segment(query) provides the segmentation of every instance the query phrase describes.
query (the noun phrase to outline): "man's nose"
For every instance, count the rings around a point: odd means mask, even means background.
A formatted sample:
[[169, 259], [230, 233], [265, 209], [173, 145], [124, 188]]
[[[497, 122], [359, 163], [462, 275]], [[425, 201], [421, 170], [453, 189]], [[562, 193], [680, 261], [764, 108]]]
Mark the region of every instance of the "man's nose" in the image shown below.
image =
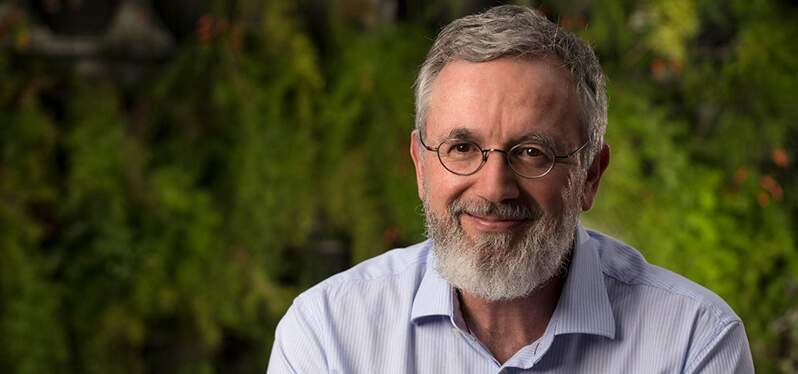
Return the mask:
[[477, 195], [489, 201], [496, 202], [501, 202], [518, 198], [520, 193], [516, 175], [510, 167], [506, 158], [506, 153], [499, 151], [492, 151], [487, 153], [487, 160], [480, 170], [474, 175], [478, 178], [473, 187]]

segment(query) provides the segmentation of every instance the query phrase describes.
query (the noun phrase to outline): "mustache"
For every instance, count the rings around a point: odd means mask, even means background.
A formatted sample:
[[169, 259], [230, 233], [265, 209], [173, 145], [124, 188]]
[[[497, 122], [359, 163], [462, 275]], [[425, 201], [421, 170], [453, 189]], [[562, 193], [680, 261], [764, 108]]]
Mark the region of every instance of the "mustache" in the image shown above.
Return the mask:
[[516, 220], [534, 220], [540, 218], [542, 214], [541, 210], [536, 204], [532, 207], [519, 201], [511, 201], [500, 203], [496, 203], [484, 200], [480, 201], [466, 201], [459, 199], [455, 199], [449, 205], [449, 213], [451, 217], [455, 218], [465, 213], [466, 214], [480, 216], [491, 216], [499, 219]]

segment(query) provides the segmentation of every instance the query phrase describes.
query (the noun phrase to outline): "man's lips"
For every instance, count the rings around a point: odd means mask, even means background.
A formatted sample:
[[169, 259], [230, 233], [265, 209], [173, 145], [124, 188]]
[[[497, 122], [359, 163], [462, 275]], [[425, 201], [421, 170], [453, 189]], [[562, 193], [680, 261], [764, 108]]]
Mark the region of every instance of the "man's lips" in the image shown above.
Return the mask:
[[468, 224], [481, 231], [491, 231], [495, 232], [508, 231], [516, 228], [528, 222], [528, 219], [511, 219], [489, 216], [478, 216], [467, 213], [462, 213], [461, 218], [464, 224]]

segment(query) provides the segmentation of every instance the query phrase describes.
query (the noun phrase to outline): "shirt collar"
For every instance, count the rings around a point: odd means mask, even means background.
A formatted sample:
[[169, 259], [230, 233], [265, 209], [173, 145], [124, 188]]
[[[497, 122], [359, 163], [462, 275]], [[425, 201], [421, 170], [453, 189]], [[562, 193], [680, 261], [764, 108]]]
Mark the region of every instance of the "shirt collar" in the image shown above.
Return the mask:
[[[580, 224], [577, 229], [575, 249], [570, 263], [568, 275], [552, 319], [556, 324], [554, 334], [585, 333], [603, 336], [614, 339], [615, 335], [615, 321], [604, 282], [602, 270], [595, 242]], [[435, 257], [430, 250], [432, 244], [429, 240], [426, 245], [430, 249], [425, 271], [412, 305], [411, 321], [415, 323], [432, 316], [448, 316], [454, 321], [455, 317], [453, 299], [454, 291], [448, 282], [442, 278], [435, 268]]]
[[427, 241], [426, 245], [429, 251], [427, 258], [426, 268], [417, 292], [414, 298], [410, 317], [412, 322], [418, 322], [426, 317], [435, 316], [444, 316], [453, 317], [453, 290], [449, 283], [441, 277], [435, 268], [436, 259], [432, 252], [432, 241]]
[[555, 334], [584, 333], [599, 335], [614, 339], [615, 335], [615, 321], [604, 281], [602, 267], [596, 247], [596, 241], [592, 239], [584, 228], [579, 224], [577, 231], [576, 245], [569, 269], [567, 278], [552, 320], [557, 322]]

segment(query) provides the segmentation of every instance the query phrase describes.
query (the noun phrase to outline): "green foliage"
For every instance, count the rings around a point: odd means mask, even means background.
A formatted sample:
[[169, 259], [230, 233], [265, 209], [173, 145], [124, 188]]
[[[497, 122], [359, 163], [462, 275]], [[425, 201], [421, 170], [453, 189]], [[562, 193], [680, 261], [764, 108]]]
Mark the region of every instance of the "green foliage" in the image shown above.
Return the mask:
[[[320, 7], [326, 15], [312, 36], [302, 28], [313, 18], [290, 1], [242, 1], [234, 8], [220, 1], [205, 23], [210, 26], [134, 87], [71, 74], [57, 62], [30, 56], [16, 33], [13, 48], [0, 51], [0, 369], [8, 373], [221, 372], [264, 372], [276, 322], [299, 291], [343, 267], [424, 237], [413, 168], [406, 149], [413, 122], [412, 83], [436, 28], [409, 22], [380, 24], [373, 8], [343, 1]], [[581, 1], [543, 3], [550, 17], [584, 35], [596, 49], [610, 79], [610, 122], [607, 137], [613, 156], [595, 207], [584, 219], [588, 226], [609, 232], [640, 248], [651, 262], [679, 272], [722, 295], [744, 319], [759, 373], [798, 371], [797, 267], [798, 175], [794, 171], [798, 147], [798, 107], [793, 104], [798, 85], [797, 9], [785, 2], [692, 0], [639, 2], [614, 0], [593, 6]], [[447, 11], [456, 16], [463, 3], [446, 1], [408, 12], [426, 23]]]
[[414, 240], [422, 236], [413, 168], [407, 148], [410, 131], [413, 125], [412, 83], [415, 75], [415, 63], [423, 58], [424, 46], [422, 35], [415, 30], [407, 28], [394, 28], [363, 37], [348, 34], [343, 38], [349, 45], [332, 65], [329, 74], [336, 78], [331, 83], [331, 92], [324, 101], [320, 119], [324, 132], [320, 147], [325, 152], [319, 160], [324, 199], [323, 213], [336, 231], [351, 227], [351, 234], [353, 260], [357, 262], [373, 256], [394, 245], [399, 238]]
[[[0, 78], [4, 82], [2, 96], [4, 100], [0, 106], [0, 172], [0, 260], [0, 333], [3, 337], [0, 352], [0, 369], [21, 373], [35, 373], [56, 371], [65, 364], [67, 357], [67, 343], [63, 328], [59, 323], [59, 297], [56, 286], [46, 280], [50, 261], [42, 251], [34, 251], [48, 230], [47, 221], [40, 223], [31, 211], [49, 206], [55, 202], [56, 191], [52, 183], [53, 179], [48, 168], [42, 167], [53, 154], [55, 143], [55, 130], [51, 122], [42, 112], [32, 91], [35, 83], [12, 74], [9, 67], [0, 58]], [[16, 95], [13, 109], [7, 101]]]

